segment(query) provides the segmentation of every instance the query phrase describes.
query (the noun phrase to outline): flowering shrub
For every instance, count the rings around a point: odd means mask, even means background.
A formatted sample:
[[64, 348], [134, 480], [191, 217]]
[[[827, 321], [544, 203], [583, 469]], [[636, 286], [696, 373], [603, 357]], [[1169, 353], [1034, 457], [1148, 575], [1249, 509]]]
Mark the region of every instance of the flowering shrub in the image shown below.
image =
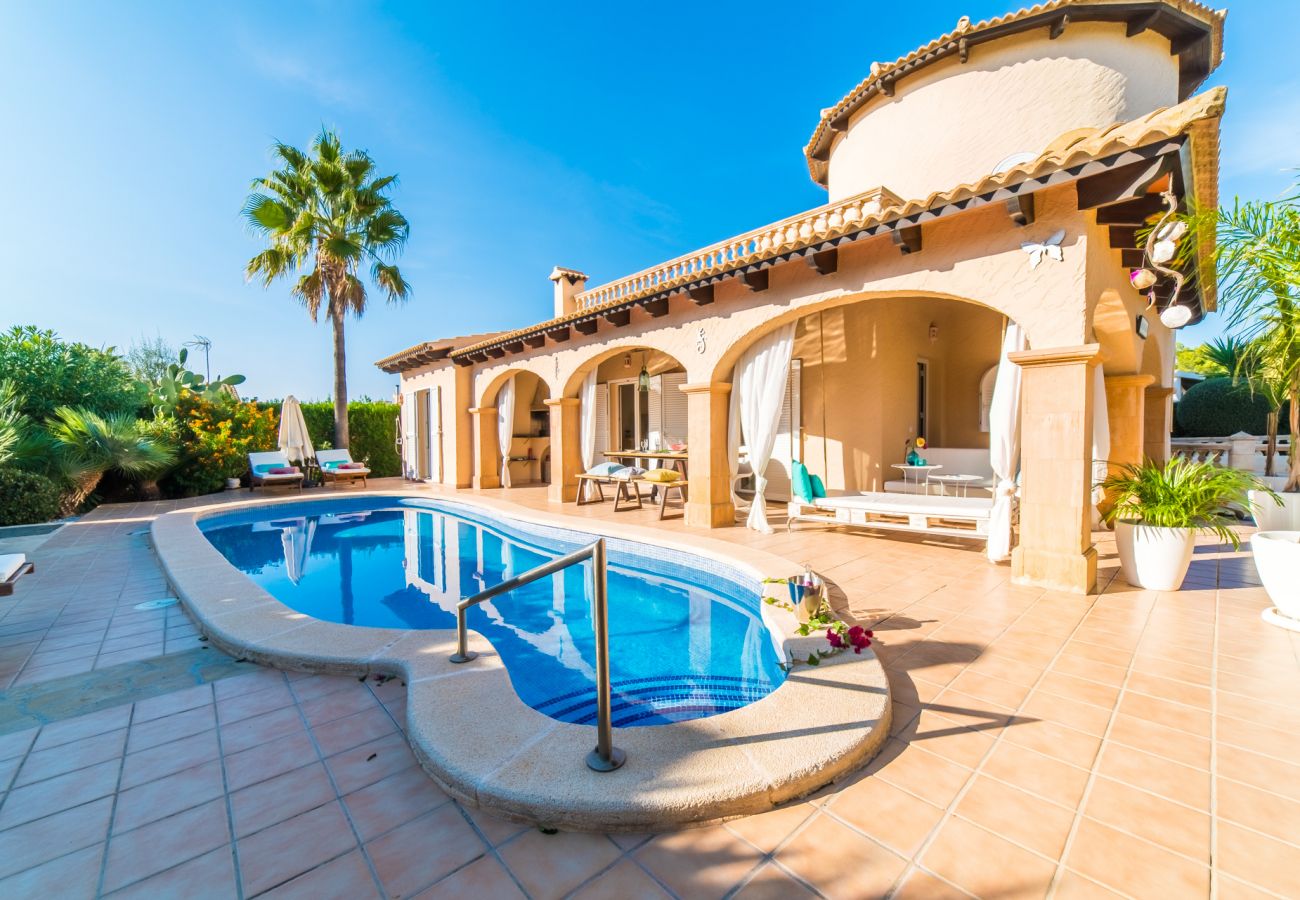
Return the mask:
[[180, 462], [163, 484], [171, 496], [192, 496], [222, 490], [226, 479], [240, 477], [247, 471], [247, 453], [275, 449], [278, 425], [276, 413], [251, 402], [237, 401], [232, 398], [207, 399], [185, 389], [178, 398], [172, 412], [180, 433], [181, 447]]

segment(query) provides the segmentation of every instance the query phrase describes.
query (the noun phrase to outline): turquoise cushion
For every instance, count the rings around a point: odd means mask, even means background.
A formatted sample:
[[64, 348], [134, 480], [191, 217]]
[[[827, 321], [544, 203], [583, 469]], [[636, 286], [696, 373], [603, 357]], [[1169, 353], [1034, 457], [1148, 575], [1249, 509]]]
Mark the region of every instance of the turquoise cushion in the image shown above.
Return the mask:
[[612, 462], [605, 462], [596, 465], [588, 470], [588, 474], [607, 477], [612, 475], [617, 471], [623, 468], [622, 463]]
[[825, 498], [828, 496], [823, 482], [819, 475], [810, 475], [811, 482], [812, 494], [814, 498]]
[[812, 482], [806, 467], [802, 462], [795, 460], [792, 464], [792, 488], [796, 498], [805, 501], [811, 501], [814, 497]]
[[254, 467], [254, 474], [263, 475], [267, 473], [270, 469], [279, 467], [279, 464], [261, 464]]
[[321, 464], [323, 469], [336, 469], [347, 461], [345, 460], [332, 460]]

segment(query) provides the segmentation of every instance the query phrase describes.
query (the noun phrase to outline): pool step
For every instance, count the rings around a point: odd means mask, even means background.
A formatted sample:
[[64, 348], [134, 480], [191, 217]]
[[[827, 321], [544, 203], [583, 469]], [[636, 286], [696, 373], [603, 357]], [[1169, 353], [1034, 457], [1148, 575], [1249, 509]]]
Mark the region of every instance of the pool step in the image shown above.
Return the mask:
[[[657, 724], [712, 715], [740, 708], [767, 695], [774, 688], [768, 681], [732, 676], [716, 676], [685, 675], [621, 680], [612, 683], [612, 718], [615, 727]], [[596, 690], [592, 687], [566, 693], [534, 705], [536, 709], [558, 720], [578, 724], [596, 724]]]

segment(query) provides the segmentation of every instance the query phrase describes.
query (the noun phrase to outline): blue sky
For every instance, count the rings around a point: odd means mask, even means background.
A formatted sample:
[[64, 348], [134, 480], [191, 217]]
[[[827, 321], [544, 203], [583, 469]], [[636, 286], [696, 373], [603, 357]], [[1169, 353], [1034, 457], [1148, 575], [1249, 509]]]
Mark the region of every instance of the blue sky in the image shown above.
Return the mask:
[[[809, 178], [801, 152], [821, 108], [837, 101], [879, 59], [891, 59], [951, 28], [962, 14], [977, 19], [1007, 11], [1018, 1], [692, 4], [500, 4], [28, 3], [0, 0], [0, 167], [7, 173], [6, 214], [0, 217], [0, 326], [29, 321], [90, 343], [122, 346], [158, 333], [175, 345], [199, 332], [213, 340], [213, 372], [246, 374], [250, 395], [325, 398], [331, 387], [328, 325], [313, 325], [282, 284], [266, 290], [243, 282], [243, 265], [259, 247], [238, 216], [251, 179], [268, 171], [273, 139], [305, 146], [323, 123], [338, 128], [347, 145], [368, 149], [383, 170], [401, 175], [394, 201], [413, 223], [402, 267], [415, 292], [406, 306], [387, 308], [377, 296], [366, 318], [348, 325], [351, 394], [390, 395], [396, 381], [372, 367], [373, 360], [423, 339], [524, 325], [550, 315], [550, 267], [575, 266], [604, 281], [825, 201]], [[1227, 60], [1211, 81], [1231, 86], [1223, 154], [1223, 194], [1273, 198], [1286, 190], [1300, 161], [1300, 76], [1290, 61], [1300, 43], [1294, 1], [1237, 0], [1228, 17]], [[1192, 343], [1218, 331], [1213, 320], [1183, 334]]]

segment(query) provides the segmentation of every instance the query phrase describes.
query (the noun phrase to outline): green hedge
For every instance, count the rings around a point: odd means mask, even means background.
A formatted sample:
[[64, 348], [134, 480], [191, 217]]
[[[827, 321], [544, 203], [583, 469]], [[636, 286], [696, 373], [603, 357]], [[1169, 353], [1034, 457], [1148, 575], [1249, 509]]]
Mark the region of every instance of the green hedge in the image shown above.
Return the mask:
[[[401, 463], [395, 443], [398, 405], [390, 402], [363, 400], [349, 403], [350, 454], [358, 462], [367, 460], [375, 477], [397, 476], [401, 474]], [[333, 404], [328, 401], [302, 403], [303, 414], [314, 446], [318, 449], [333, 448]], [[275, 409], [278, 417], [280, 401], [264, 404]]]
[[41, 475], [15, 469], [0, 469], [0, 526], [34, 524], [46, 522], [57, 518], [60, 507], [61, 492], [55, 482]]
[[[1268, 404], [1260, 394], [1252, 394], [1250, 386], [1244, 381], [1234, 383], [1231, 377], [1218, 377], [1207, 379], [1192, 386], [1175, 406], [1176, 424], [1181, 437], [1220, 437], [1242, 432], [1254, 435], [1264, 435], [1267, 429]], [[1281, 429], [1286, 432], [1287, 414], [1285, 406], [1281, 418]]]

